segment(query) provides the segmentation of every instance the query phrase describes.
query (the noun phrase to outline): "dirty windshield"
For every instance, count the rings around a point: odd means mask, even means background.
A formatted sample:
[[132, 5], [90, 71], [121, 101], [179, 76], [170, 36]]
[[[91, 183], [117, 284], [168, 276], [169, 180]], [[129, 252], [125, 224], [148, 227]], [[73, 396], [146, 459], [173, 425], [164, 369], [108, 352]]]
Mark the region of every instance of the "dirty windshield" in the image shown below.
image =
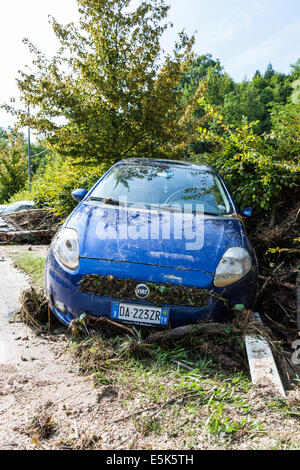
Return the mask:
[[96, 200], [103, 201], [109, 204], [116, 205], [125, 200], [128, 205], [139, 205], [165, 208], [170, 209], [175, 207], [186, 208], [190, 207], [193, 210], [197, 210], [197, 205], [203, 205], [206, 213], [218, 215], [227, 214], [232, 212], [232, 207], [221, 182], [217, 176], [213, 172], [200, 169], [183, 168], [178, 166], [122, 165], [112, 168], [112, 170], [93, 191], [90, 196], [90, 200]]

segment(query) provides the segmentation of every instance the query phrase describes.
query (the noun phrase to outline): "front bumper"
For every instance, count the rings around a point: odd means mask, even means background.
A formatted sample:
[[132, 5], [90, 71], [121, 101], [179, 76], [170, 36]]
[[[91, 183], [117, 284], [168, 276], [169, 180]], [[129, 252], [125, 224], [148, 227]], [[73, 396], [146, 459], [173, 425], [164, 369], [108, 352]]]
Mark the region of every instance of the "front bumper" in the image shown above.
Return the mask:
[[[232, 307], [236, 304], [244, 304], [246, 308], [253, 308], [255, 299], [257, 280], [257, 273], [254, 268], [243, 280], [225, 288], [214, 288], [213, 283], [213, 273], [193, 271], [130, 263], [81, 258], [79, 268], [75, 271], [70, 270], [57, 261], [50, 248], [46, 264], [45, 279], [46, 289], [52, 311], [63, 324], [69, 325], [72, 320], [79, 317], [83, 312], [94, 317], [111, 317], [111, 302], [120, 300], [117, 298], [100, 296], [81, 292], [79, 284], [83, 276], [88, 274], [105, 275], [112, 275], [118, 278], [136, 279], [138, 282], [167, 283], [178, 285], [198, 287], [213, 292], [226, 300], [226, 302], [209, 295], [204, 307], [194, 307], [182, 305], [173, 305], [165, 304], [161, 306], [170, 308], [170, 327], [196, 323], [202, 319], [223, 321], [230, 320]], [[66, 310], [65, 314], [56, 307], [57, 302], [64, 303]], [[136, 300], [128, 300], [128, 303], [140, 303], [144, 305], [153, 305], [149, 302]]]

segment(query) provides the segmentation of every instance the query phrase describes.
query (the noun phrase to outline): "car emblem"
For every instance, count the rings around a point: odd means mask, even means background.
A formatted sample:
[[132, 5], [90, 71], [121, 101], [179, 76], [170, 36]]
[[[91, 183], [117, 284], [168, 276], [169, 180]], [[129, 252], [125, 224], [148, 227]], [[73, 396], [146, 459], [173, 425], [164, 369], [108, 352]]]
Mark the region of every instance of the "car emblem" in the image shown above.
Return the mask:
[[146, 299], [148, 296], [150, 292], [148, 286], [144, 284], [138, 284], [136, 287], [135, 292], [136, 296], [140, 299]]

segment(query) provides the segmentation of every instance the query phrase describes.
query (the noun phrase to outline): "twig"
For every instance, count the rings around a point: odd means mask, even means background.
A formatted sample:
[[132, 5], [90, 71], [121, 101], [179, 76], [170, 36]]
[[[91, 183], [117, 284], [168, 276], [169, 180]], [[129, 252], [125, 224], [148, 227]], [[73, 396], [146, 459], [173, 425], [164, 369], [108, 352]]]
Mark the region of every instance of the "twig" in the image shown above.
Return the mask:
[[283, 353], [281, 354], [283, 359], [285, 370], [289, 384], [291, 384], [290, 376], [288, 370], [286, 361], [284, 356]]
[[[184, 394], [180, 397], [174, 397], [168, 400], [157, 410], [149, 416], [149, 419], [151, 419], [158, 416], [168, 405], [172, 404], [178, 400], [184, 400], [187, 396], [192, 397], [192, 398], [201, 395], [198, 393], [193, 392], [195, 391], [191, 391]], [[130, 439], [137, 432], [135, 429], [128, 437], [119, 444], [119, 446], [122, 445]], [[129, 416], [135, 416], [138, 414], [142, 414], [140, 413], [146, 410], [142, 410], [142, 411]]]
[[138, 432], [134, 429], [128, 437], [119, 443], [119, 447], [120, 446], [122, 445], [129, 440], [133, 435], [137, 433]]
[[273, 277], [276, 272], [284, 265], [285, 261], [282, 261], [273, 271], [271, 275], [268, 277], [260, 290], [257, 295], [257, 298], [259, 298], [266, 287], [269, 284]]
[[278, 323], [270, 317], [269, 318], [268, 314], [264, 313], [265, 316], [281, 330], [285, 330], [287, 332], [293, 332], [298, 330], [296, 329], [288, 329], [286, 328], [282, 325]]
[[181, 367], [190, 371], [194, 371], [192, 370], [196, 369], [180, 361], [176, 360], [171, 360], [171, 362], [179, 366], [181, 366]]
[[275, 302], [279, 305], [288, 317], [291, 318], [287, 311], [286, 310], [279, 301]]
[[137, 339], [137, 336], [135, 332], [130, 328], [124, 325], [113, 321], [106, 317], [102, 317], [96, 318], [98, 317], [89, 316], [88, 319], [90, 321], [94, 321], [97, 323], [107, 323], [124, 330], [131, 334], [131, 335]]
[[[275, 281], [277, 280], [275, 278], [272, 282], [271, 280], [270, 282], [278, 285], [284, 287], [288, 288], [293, 290], [296, 289], [296, 285], [291, 283], [279, 281]], [[259, 275], [259, 279], [264, 280], [268, 279], [265, 276], [261, 275]]]
[[[151, 406], [147, 408], [142, 409], [130, 414], [126, 415], [123, 417], [116, 419], [118, 420], [111, 421], [108, 425], [114, 424], [119, 422], [124, 421], [128, 419], [139, 415], [143, 413], [148, 411], [153, 410], [153, 404], [152, 406]], [[158, 406], [156, 405], [154, 405], [154, 406]]]
[[[290, 361], [289, 357], [286, 357], [286, 359], [294, 373], [295, 375], [297, 372], [295, 368], [293, 363], [291, 362], [293, 361]], [[285, 351], [282, 353], [286, 355], [288, 353]]]

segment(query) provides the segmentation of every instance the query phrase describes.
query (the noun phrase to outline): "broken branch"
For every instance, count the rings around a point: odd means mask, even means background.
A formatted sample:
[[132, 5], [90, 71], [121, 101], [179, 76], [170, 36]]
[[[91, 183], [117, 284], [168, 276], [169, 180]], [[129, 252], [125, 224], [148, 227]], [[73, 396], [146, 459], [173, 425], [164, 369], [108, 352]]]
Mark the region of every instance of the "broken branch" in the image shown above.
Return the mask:
[[225, 324], [215, 323], [205, 323], [203, 324], [187, 325], [164, 331], [161, 331], [150, 334], [146, 340], [147, 343], [153, 343], [158, 344], [165, 341], [178, 339], [188, 335], [226, 335], [225, 328]]

